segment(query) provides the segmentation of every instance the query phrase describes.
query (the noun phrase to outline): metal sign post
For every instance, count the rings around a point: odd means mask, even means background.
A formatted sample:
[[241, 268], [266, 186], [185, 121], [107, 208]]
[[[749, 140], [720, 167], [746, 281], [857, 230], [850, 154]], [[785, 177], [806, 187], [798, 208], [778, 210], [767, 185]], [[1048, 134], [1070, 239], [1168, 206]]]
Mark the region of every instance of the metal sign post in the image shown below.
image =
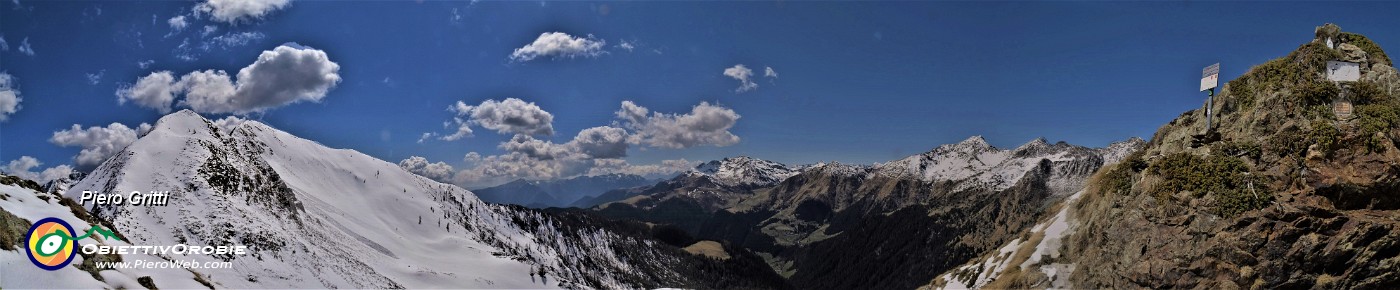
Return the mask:
[[1216, 63], [1203, 69], [1202, 78], [1200, 84], [1200, 91], [1208, 91], [1208, 100], [1206, 108], [1206, 116], [1207, 118], [1206, 129], [1207, 133], [1211, 127], [1212, 111], [1214, 90], [1218, 85], [1220, 63]]
[[1220, 63], [1216, 63], [1203, 69], [1202, 76], [1200, 83], [1200, 91], [1208, 92], [1208, 99], [1205, 112], [1206, 122], [1205, 130], [1200, 134], [1192, 136], [1191, 146], [1194, 148], [1213, 142], [1220, 140], [1220, 134], [1216, 133], [1212, 130], [1213, 102], [1214, 91], [1218, 84]]

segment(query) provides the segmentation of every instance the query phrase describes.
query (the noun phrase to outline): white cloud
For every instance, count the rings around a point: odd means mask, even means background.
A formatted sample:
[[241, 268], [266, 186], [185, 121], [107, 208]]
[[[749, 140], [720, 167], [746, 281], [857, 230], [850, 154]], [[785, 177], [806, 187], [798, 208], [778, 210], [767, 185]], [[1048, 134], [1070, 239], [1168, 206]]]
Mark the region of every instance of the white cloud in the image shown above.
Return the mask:
[[550, 141], [536, 139], [528, 135], [520, 134], [515, 135], [510, 140], [500, 143], [497, 147], [507, 151], [522, 153], [529, 157], [542, 160], [616, 158], [627, 157], [628, 141], [629, 134], [623, 128], [600, 126], [581, 130], [571, 141], [561, 144], [554, 143]]
[[183, 76], [173, 85], [177, 93], [183, 93], [185, 97], [181, 104], [199, 112], [214, 113], [223, 113], [236, 111], [240, 106], [234, 103], [237, 99], [237, 89], [235, 84], [227, 73], [223, 71], [208, 70], [191, 72]]
[[398, 165], [402, 168], [408, 171], [433, 180], [450, 183], [454, 174], [454, 170], [452, 166], [442, 162], [430, 163], [426, 158], [418, 156], [412, 156], [399, 162]]
[[221, 35], [208, 39], [208, 42], [201, 46], [201, 49], [206, 51], [210, 49], [210, 44], [216, 44], [226, 49], [230, 47], [241, 46], [245, 45], [253, 41], [256, 41], [265, 38], [265, 34], [258, 32], [238, 32]]
[[[471, 132], [467, 125], [474, 124], [504, 134], [520, 134], [540, 136], [547, 136], [555, 134], [552, 124], [553, 115], [542, 109], [533, 102], [526, 102], [517, 98], [508, 98], [502, 101], [486, 100], [475, 106], [468, 105], [460, 101], [447, 109], [456, 115], [453, 121], [458, 127], [458, 133], [464, 133], [469, 136]], [[443, 138], [454, 136], [459, 134], [452, 134]]]
[[728, 146], [736, 143], [741, 139], [729, 131], [741, 116], [731, 109], [703, 102], [696, 106], [688, 114], [666, 114], [655, 112], [649, 116], [645, 115], [648, 110], [629, 101], [623, 101], [621, 109], [614, 114], [624, 121], [625, 127], [634, 131], [631, 142], [642, 143], [655, 147], [668, 148], [685, 148], [704, 145]]
[[103, 69], [96, 73], [87, 73], [86, 76], [88, 80], [91, 85], [98, 85], [105, 74], [105, 69]]
[[560, 32], [547, 32], [541, 34], [537, 39], [523, 47], [515, 49], [510, 56], [510, 60], [522, 62], [529, 61], [541, 57], [568, 57], [572, 58], [581, 56], [594, 57], [604, 53], [603, 48], [607, 42], [594, 38], [591, 34], [586, 37], [576, 37]]
[[11, 161], [5, 166], [4, 171], [11, 175], [41, 183], [46, 183], [58, 179], [67, 177], [73, 172], [73, 168], [68, 165], [59, 165], [45, 169], [40, 172], [34, 172], [30, 170], [43, 165], [38, 160], [30, 156], [21, 156], [20, 158]]
[[35, 52], [30, 45], [28, 37], [24, 37], [22, 41], [20, 46], [18, 47], [18, 51], [29, 56], [33, 56], [36, 54]]
[[202, 113], [228, 113], [243, 114], [262, 111], [303, 101], [318, 102], [341, 81], [338, 64], [330, 60], [324, 51], [293, 44], [286, 44], [262, 53], [255, 62], [239, 71], [236, 82], [223, 70], [195, 71], [180, 77], [178, 81], [173, 81], [173, 75], [168, 72], [157, 72], [142, 78], [133, 86], [118, 91], [119, 101], [131, 100], [143, 106], [166, 112], [170, 111], [169, 101], [182, 94], [185, 98], [178, 104]]
[[141, 78], [133, 85], [129, 86], [125, 86], [117, 91], [119, 104], [123, 104], [130, 101], [140, 106], [155, 109], [163, 113], [167, 113], [171, 111], [171, 105], [178, 90], [175, 86], [175, 80], [172, 74], [168, 71], [158, 71]]
[[778, 73], [771, 67], [765, 67], [764, 77], [768, 77], [773, 78], [778, 78]]
[[529, 135], [517, 134], [513, 138], [498, 145], [498, 148], [508, 151], [520, 153], [534, 159], [543, 160], [565, 159], [570, 158], [577, 158], [575, 148], [567, 144], [558, 144], [548, 141], [535, 139]]
[[0, 72], [0, 122], [7, 121], [9, 117], [22, 108], [21, 104], [23, 99], [19, 90], [14, 87], [14, 80], [13, 76], [5, 72]]
[[758, 84], [751, 79], [753, 75], [753, 71], [741, 64], [736, 64], [734, 67], [727, 68], [723, 71], [723, 75], [730, 77], [740, 82], [740, 86], [734, 91], [739, 92], [743, 92], [752, 90], [757, 88]]
[[9, 45], [8, 43], [3, 36], [3, 34], [0, 34], [0, 51], [8, 51], [9, 49]]
[[[510, 128], [483, 126], [501, 133], [513, 133], [512, 138], [497, 145], [505, 153], [488, 156], [475, 152], [468, 153], [462, 159], [469, 167], [456, 172], [451, 179], [455, 183], [470, 187], [491, 186], [517, 179], [544, 180], [613, 173], [633, 174], [656, 178], [690, 169], [694, 163], [683, 159], [662, 161], [658, 164], [633, 165], [622, 159], [633, 144], [646, 144], [653, 147], [682, 148], [707, 145], [714, 146], [727, 146], [737, 143], [739, 138], [728, 131], [740, 116], [730, 109], [702, 102], [686, 114], [666, 114], [652, 111], [626, 100], [615, 114], [620, 121], [611, 126], [600, 126], [580, 130], [569, 142], [558, 143], [545, 139], [538, 139], [528, 132], [540, 131], [552, 118], [537, 117], [547, 113], [530, 104], [515, 98], [499, 102], [488, 100], [478, 107], [459, 102], [448, 108], [458, 116], [443, 125], [450, 127], [455, 124], [484, 124], [479, 120], [530, 119], [538, 122], [516, 122]], [[475, 114], [484, 107], [496, 107], [497, 112], [514, 112], [509, 114], [489, 113], [479, 116]], [[435, 137], [436, 133], [425, 133], [419, 141]], [[503, 119], [502, 115], [517, 116]]]
[[421, 144], [425, 142], [425, 141], [434, 137], [438, 134], [433, 132], [429, 132], [427, 133], [423, 133], [419, 139], [418, 138], [417, 143]]
[[594, 161], [594, 165], [586, 175], [623, 174], [639, 175], [648, 178], [668, 177], [677, 173], [683, 172], [695, 167], [696, 163], [685, 159], [663, 160], [658, 164], [633, 165], [622, 159], [598, 159]]
[[634, 44], [631, 43], [626, 41], [621, 41], [621, 42], [618, 46], [618, 47], [628, 51], [628, 52], [632, 52], [635, 48]]
[[137, 62], [138, 67], [143, 70], [149, 68], [156, 61], [152, 60], [148, 60], [144, 61], [141, 61]]
[[168, 19], [167, 23], [171, 28], [171, 29], [176, 31], [180, 31], [186, 28], [189, 24], [184, 15], [179, 15]]
[[194, 9], [197, 16], [205, 14], [211, 15], [213, 20], [228, 23], [237, 23], [241, 21], [251, 21], [260, 19], [274, 11], [284, 8], [289, 4], [289, 0], [207, 0], [209, 1], [197, 4]]
[[[75, 146], [83, 148], [75, 158], [75, 163], [80, 167], [85, 167], [98, 165], [112, 155], [122, 150], [137, 139], [138, 131], [119, 123], [113, 123], [105, 127], [94, 126], [84, 129], [75, 123], [70, 129], [54, 132], [48, 142], [65, 147]], [[140, 128], [150, 126], [147, 124], [143, 124]]]
[[[450, 141], [454, 141], [463, 138], [473, 136], [474, 131], [470, 127], [469, 123], [460, 117], [454, 117], [451, 122], [444, 122], [444, 127], [454, 127], [457, 129], [451, 134], [442, 136], [438, 138], [439, 140]], [[423, 137], [425, 138], [438, 135], [437, 133], [424, 133]], [[419, 143], [423, 143], [421, 138]]]
[[629, 134], [624, 129], [620, 128], [605, 126], [599, 126], [585, 129], [580, 131], [569, 144], [582, 153], [594, 158], [619, 158], [627, 156]]
[[234, 129], [243, 124], [248, 122], [248, 120], [235, 116], [227, 116], [217, 120], [211, 121], [216, 127], [225, 132], [230, 132]]

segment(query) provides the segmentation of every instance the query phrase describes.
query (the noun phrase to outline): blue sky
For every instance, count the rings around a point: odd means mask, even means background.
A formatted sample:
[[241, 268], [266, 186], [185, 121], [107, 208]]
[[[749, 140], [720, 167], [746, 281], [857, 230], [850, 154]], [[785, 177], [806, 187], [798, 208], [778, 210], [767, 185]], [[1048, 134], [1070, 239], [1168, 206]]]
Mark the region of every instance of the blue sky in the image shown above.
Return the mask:
[[[282, 44], [319, 51], [338, 66], [336, 81], [321, 95], [239, 114], [332, 147], [354, 149], [394, 163], [416, 155], [463, 170], [473, 166], [463, 155], [498, 156], [509, 152], [500, 145], [517, 135], [468, 121], [473, 136], [454, 140], [419, 140], [423, 133], [450, 134], [456, 129], [449, 107], [459, 101], [479, 108], [484, 101], [518, 98], [550, 113], [552, 134], [529, 136], [561, 147], [582, 130], [599, 126], [619, 127], [634, 136], [621, 159], [634, 166], [684, 159], [690, 163], [743, 154], [792, 164], [831, 161], [866, 163], [888, 161], [981, 134], [998, 147], [1013, 147], [1037, 137], [1095, 147], [1131, 137], [1149, 138], [1156, 128], [1182, 112], [1201, 106], [1205, 96], [1195, 90], [1201, 67], [1220, 61], [1225, 81], [1241, 74], [1250, 66], [1283, 55], [1312, 38], [1313, 27], [1329, 22], [1368, 36], [1384, 47], [1400, 44], [1400, 4], [1383, 2], [1340, 3], [866, 2], [479, 2], [297, 1], [229, 22], [199, 10], [199, 2], [4, 1], [0, 4], [1, 70], [13, 78], [9, 85], [23, 100], [0, 126], [0, 164], [29, 155], [45, 167], [77, 163], [79, 152], [92, 143], [58, 146], [55, 131], [120, 123], [134, 130], [142, 123], [154, 123], [163, 112], [131, 101], [120, 102], [117, 93], [156, 71], [168, 71], [176, 78], [196, 71], [221, 70], [232, 76]], [[723, 131], [738, 137], [737, 142], [702, 141], [682, 146], [658, 146], [615, 115], [624, 100], [665, 114], [686, 114], [702, 102], [741, 116]], [[512, 53], [554, 31], [601, 47], [581, 53], [544, 55], [530, 60], [512, 59]], [[753, 70], [753, 90], [736, 91], [742, 83], [723, 72], [739, 63]], [[170, 18], [185, 16], [185, 28], [175, 29]], [[213, 120], [230, 114], [204, 112]], [[770, 66], [778, 77], [762, 75]], [[183, 110], [178, 98], [170, 107]]]

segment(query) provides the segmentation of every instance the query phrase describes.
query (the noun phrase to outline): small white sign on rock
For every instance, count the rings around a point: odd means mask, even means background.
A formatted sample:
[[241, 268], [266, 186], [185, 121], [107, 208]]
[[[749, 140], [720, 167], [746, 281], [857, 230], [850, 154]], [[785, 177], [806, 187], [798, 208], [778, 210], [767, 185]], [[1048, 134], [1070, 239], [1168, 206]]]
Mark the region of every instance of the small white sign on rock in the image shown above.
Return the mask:
[[1331, 81], [1344, 81], [1353, 82], [1359, 80], [1360, 76], [1360, 67], [1358, 63], [1337, 61], [1328, 61], [1327, 66], [1327, 78]]

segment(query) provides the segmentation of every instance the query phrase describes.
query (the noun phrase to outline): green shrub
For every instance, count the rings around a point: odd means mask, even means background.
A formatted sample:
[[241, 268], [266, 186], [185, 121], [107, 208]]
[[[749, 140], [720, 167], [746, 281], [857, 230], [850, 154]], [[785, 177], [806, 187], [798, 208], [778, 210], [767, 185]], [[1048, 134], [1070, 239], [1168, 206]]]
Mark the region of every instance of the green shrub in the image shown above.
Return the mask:
[[1297, 66], [1292, 63], [1288, 58], [1278, 58], [1256, 66], [1248, 73], [1249, 77], [1257, 83], [1255, 89], [1266, 91], [1279, 90], [1285, 88], [1286, 85], [1293, 83], [1301, 74]]
[[1125, 163], [1120, 163], [1113, 166], [1104, 173], [1103, 180], [1103, 189], [1115, 194], [1128, 194], [1132, 189], [1134, 174], [1129, 164]]
[[1357, 46], [1367, 53], [1369, 59], [1375, 63], [1382, 63], [1388, 65], [1393, 66], [1390, 60], [1381, 47], [1366, 37], [1358, 34], [1345, 32], [1340, 34], [1339, 39], [1342, 43], [1349, 43]]
[[1248, 78], [1244, 77], [1240, 77], [1227, 83], [1228, 90], [1228, 94], [1239, 106], [1241, 112], [1252, 108], [1255, 104], [1255, 97], [1253, 88], [1248, 83]]
[[1390, 104], [1368, 104], [1364, 105], [1356, 106], [1355, 113], [1358, 125], [1363, 134], [1371, 135], [1377, 132], [1382, 132], [1396, 127], [1398, 121], [1400, 123], [1400, 109]]
[[1385, 146], [1385, 139], [1375, 136], [1379, 133], [1388, 132], [1400, 125], [1400, 107], [1393, 102], [1387, 102], [1385, 103], [1380, 103], [1357, 106], [1356, 111], [1357, 122], [1362, 138], [1365, 138], [1367, 149], [1371, 152], [1377, 152], [1382, 151]]
[[1258, 160], [1262, 155], [1262, 149], [1258, 144], [1248, 141], [1228, 141], [1226, 142], [1219, 142], [1214, 145], [1214, 151], [1222, 154], [1226, 156], [1247, 157], [1251, 159]]
[[1340, 147], [1339, 140], [1341, 136], [1341, 132], [1334, 126], [1330, 120], [1314, 120], [1312, 123], [1312, 129], [1309, 133], [1312, 143], [1318, 145], [1320, 150], [1324, 153], [1329, 155]]
[[1340, 90], [1332, 83], [1320, 81], [1310, 81], [1299, 88], [1295, 93], [1305, 106], [1328, 105], [1340, 94]]
[[1148, 172], [1160, 176], [1162, 180], [1153, 191], [1153, 195], [1163, 201], [1173, 193], [1185, 191], [1191, 193], [1193, 197], [1198, 198], [1212, 193], [1218, 201], [1213, 211], [1223, 216], [1233, 216], [1245, 211], [1261, 208], [1272, 200], [1272, 196], [1254, 185], [1262, 183], [1250, 173], [1248, 166], [1240, 159], [1236, 157], [1217, 155], [1204, 158], [1188, 153], [1177, 153], [1160, 158], [1149, 166]]
[[1354, 83], [1349, 90], [1351, 93], [1349, 97], [1354, 105], [1359, 105], [1381, 103], [1393, 101], [1395, 99], [1386, 93], [1379, 85], [1371, 81], [1362, 81]]
[[1309, 144], [1307, 136], [1298, 127], [1289, 127], [1281, 130], [1273, 136], [1270, 136], [1264, 146], [1264, 149], [1269, 152], [1272, 152], [1280, 156], [1296, 156], [1300, 157], [1305, 153]]

